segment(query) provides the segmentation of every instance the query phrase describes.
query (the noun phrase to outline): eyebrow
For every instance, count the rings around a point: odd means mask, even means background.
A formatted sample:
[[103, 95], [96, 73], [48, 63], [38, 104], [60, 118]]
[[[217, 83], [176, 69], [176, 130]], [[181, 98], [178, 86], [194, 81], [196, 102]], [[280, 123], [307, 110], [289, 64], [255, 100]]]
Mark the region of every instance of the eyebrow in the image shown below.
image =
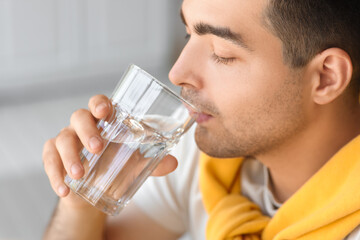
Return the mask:
[[[252, 51], [252, 49], [246, 43], [241, 35], [230, 30], [230, 28], [226, 27], [221, 27], [215, 26], [201, 22], [194, 25], [194, 29], [197, 34], [201, 36], [202, 35], [211, 34], [217, 36], [226, 40], [230, 41], [235, 44], [250, 51]], [[180, 16], [185, 26], [188, 26], [182, 10], [181, 8], [180, 12]]]

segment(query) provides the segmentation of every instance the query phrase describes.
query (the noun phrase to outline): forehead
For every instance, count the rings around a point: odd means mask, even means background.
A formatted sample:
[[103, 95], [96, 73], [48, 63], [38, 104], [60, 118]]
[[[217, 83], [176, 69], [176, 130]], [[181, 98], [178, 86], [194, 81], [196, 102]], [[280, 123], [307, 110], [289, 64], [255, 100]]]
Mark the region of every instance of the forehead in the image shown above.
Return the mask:
[[190, 25], [197, 22], [204, 22], [215, 25], [221, 25], [230, 27], [233, 30], [239, 29], [241, 30], [252, 29], [255, 27], [263, 27], [263, 13], [266, 6], [266, 0], [183, 0], [182, 10], [187, 21]]
[[251, 55], [248, 61], [253, 60], [252, 64], [267, 64], [276, 67], [283, 64], [282, 49], [282, 42], [271, 30], [271, 28], [266, 20], [266, 15], [265, 15], [269, 0], [184, 0], [183, 2], [182, 9], [186, 23], [190, 31], [192, 31], [193, 26], [200, 22], [216, 26], [228, 28], [233, 32], [242, 36], [243, 39], [252, 50]]

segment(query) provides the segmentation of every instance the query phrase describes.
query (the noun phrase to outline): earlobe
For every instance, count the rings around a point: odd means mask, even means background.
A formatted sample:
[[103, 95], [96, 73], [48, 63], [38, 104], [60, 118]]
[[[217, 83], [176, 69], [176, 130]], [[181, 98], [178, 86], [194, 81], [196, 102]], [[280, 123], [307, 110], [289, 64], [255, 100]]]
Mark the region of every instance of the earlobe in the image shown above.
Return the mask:
[[328, 104], [334, 100], [343, 93], [349, 84], [351, 79], [353, 70], [352, 63], [350, 56], [343, 50], [338, 48], [331, 48], [327, 49], [320, 54], [315, 57], [312, 61], [316, 66], [315, 80], [313, 83], [312, 94], [314, 102], [320, 105]]

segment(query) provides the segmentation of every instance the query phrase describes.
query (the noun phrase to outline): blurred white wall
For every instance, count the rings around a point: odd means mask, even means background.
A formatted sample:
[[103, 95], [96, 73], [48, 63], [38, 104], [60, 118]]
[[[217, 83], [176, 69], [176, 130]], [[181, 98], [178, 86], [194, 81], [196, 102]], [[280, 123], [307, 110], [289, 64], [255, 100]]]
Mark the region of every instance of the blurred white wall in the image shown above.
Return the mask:
[[135, 63], [160, 78], [165, 78], [173, 60], [174, 39], [174, 31], [179, 20], [178, 8], [181, 1], [155, 0], [139, 0], [135, 1], [125, 0], [0, 0], [0, 104], [10, 101], [20, 101], [16, 98], [27, 97], [39, 98], [38, 91], [43, 96], [64, 95], [61, 91], [70, 90], [74, 93], [88, 89], [110, 88], [118, 79], [122, 72], [129, 63]]
[[128, 64], [135, 63], [168, 84], [167, 74], [183, 45], [185, 33], [179, 15], [181, 1], [153, 0], [0, 0], [0, 157], [0, 239], [40, 239], [57, 199], [51, 189], [43, 169], [41, 157], [44, 142], [58, 133], [60, 129], [68, 124], [71, 113], [79, 108], [86, 108], [88, 99], [93, 95], [99, 93], [110, 94]]

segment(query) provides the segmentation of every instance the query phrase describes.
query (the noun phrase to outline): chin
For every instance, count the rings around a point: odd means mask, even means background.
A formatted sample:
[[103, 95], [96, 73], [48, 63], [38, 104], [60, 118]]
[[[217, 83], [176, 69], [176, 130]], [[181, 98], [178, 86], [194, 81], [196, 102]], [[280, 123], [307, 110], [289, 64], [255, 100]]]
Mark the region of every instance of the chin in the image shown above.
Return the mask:
[[[229, 153], [227, 147], [223, 146], [226, 142], [225, 140], [221, 140], [222, 138], [215, 134], [211, 134], [206, 128], [199, 126], [197, 126], [195, 133], [195, 141], [199, 149], [206, 154], [211, 157], [220, 158], [224, 158], [233, 157], [233, 155]], [[218, 143], [221, 142], [221, 144]]]
[[238, 142], [235, 140], [234, 136], [229, 136], [229, 134], [225, 134], [224, 132], [220, 132], [216, 133], [211, 132], [206, 128], [198, 125], [195, 131], [195, 141], [199, 149], [206, 154], [211, 157], [220, 158], [237, 158], [241, 157], [252, 156], [253, 154], [247, 150], [252, 149], [244, 147], [244, 143]]

